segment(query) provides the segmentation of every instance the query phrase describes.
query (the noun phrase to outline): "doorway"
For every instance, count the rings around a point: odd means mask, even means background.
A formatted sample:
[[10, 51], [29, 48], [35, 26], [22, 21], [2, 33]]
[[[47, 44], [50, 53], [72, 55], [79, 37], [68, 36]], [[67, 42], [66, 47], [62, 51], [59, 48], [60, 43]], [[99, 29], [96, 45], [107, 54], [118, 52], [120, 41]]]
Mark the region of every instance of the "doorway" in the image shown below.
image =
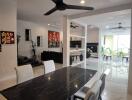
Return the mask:
[[[127, 93], [128, 79], [129, 59], [130, 43], [130, 39], [131, 15], [131, 11], [129, 10], [123, 10], [125, 11], [120, 11], [108, 13], [97, 15], [90, 16], [82, 18], [76, 19], [78, 22], [87, 24], [88, 28], [91, 30], [87, 32], [87, 39], [88, 43], [87, 44], [87, 48], [90, 54], [88, 55], [90, 55], [87, 59], [87, 68], [89, 69], [98, 70], [99, 72], [103, 72], [107, 70], [108, 68], [109, 72], [106, 79], [106, 87], [105, 91], [103, 95], [103, 99], [106, 100], [118, 100], [120, 99], [125, 100]], [[92, 45], [92, 46], [89, 45], [93, 44]], [[95, 45], [96, 43], [96, 47]]]
[[120, 29], [118, 28], [113, 30], [112, 28], [112, 30], [106, 29], [105, 31], [101, 32], [101, 37], [100, 42], [101, 40], [100, 49], [101, 49], [100, 52], [100, 57], [99, 59], [102, 66], [102, 70], [104, 70], [109, 69], [110, 71], [110, 79], [115, 82], [121, 82], [121, 84], [127, 84], [128, 76], [129, 63], [130, 49], [130, 28], [128, 27]]

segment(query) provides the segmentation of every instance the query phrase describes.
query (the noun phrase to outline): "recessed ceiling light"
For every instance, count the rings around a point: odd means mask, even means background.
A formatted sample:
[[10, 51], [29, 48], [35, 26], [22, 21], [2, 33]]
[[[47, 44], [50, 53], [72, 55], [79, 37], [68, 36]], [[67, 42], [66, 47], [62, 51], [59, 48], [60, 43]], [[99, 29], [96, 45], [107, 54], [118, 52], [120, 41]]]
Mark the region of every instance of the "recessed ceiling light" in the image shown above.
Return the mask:
[[50, 26], [50, 24], [47, 25]]
[[81, 0], [80, 3], [83, 4], [85, 3], [85, 0]]

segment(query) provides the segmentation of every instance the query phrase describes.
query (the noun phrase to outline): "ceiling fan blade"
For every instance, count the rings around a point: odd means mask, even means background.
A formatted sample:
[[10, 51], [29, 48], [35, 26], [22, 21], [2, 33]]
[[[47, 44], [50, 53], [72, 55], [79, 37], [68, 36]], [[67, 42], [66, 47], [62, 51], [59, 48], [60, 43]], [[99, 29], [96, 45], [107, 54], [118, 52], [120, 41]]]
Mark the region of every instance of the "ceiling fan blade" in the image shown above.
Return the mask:
[[120, 27], [115, 27], [113, 28], [108, 28], [111, 30], [125, 30], [130, 28], [128, 27], [124, 27], [118, 28]]
[[57, 10], [57, 8], [55, 7], [43, 15], [47, 15], [46, 16], [51, 14]]
[[71, 5], [66, 5], [66, 9], [73, 9], [86, 10], [94, 10], [94, 8], [92, 7], [81, 6]]
[[63, 2], [63, 0], [52, 0], [54, 3]]
[[109, 28], [110, 30], [119, 29], [118, 27], [113, 27], [115, 28]]

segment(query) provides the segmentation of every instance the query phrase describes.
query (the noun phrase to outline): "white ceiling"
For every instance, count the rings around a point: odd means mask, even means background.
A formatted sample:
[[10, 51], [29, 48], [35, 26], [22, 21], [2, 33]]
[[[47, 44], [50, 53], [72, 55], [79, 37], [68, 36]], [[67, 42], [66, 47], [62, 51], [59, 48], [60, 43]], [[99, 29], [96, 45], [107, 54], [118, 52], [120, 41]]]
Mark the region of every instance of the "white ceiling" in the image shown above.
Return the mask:
[[76, 22], [84, 24], [88, 24], [90, 26], [104, 28], [108, 27], [110, 28], [114, 27], [118, 27], [118, 23], [120, 23], [121, 21], [122, 25], [122, 26], [126, 27], [130, 27], [131, 23], [131, 10], [123, 10], [125, 11], [120, 11], [108, 13], [97, 15], [90, 16], [77, 19], [73, 20]]
[[[50, 23], [52, 24], [61, 23], [61, 19], [63, 15], [71, 15], [80, 13], [85, 12], [87, 11], [80, 10], [82, 11], [78, 10], [73, 10], [59, 11], [56, 12], [51, 15], [47, 16], [44, 16], [43, 14], [55, 6], [53, 2], [50, 0], [18, 0], [18, 19], [26, 20], [35, 22], [40, 23], [44, 23], [46, 24]], [[96, 9], [104, 8], [109, 7], [115, 6], [117, 5], [126, 4], [132, 2], [132, 0], [84, 0], [87, 2], [83, 5], [87, 6], [91, 6], [95, 8]], [[76, 5], [81, 5], [80, 2], [80, 0], [64, 0], [65, 3]]]

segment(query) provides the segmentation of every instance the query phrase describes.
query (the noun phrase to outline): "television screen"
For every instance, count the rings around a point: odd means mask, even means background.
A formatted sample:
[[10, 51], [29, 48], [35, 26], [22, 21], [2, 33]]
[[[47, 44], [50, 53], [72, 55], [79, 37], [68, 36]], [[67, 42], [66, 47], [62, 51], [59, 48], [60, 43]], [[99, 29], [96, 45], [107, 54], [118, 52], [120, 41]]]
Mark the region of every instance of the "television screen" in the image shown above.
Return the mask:
[[92, 50], [93, 53], [97, 53], [98, 51], [98, 43], [87, 43], [87, 49], [88, 47], [91, 51]]
[[73, 48], [77, 48], [75, 47], [81, 48], [81, 41], [70, 41], [70, 47]]

